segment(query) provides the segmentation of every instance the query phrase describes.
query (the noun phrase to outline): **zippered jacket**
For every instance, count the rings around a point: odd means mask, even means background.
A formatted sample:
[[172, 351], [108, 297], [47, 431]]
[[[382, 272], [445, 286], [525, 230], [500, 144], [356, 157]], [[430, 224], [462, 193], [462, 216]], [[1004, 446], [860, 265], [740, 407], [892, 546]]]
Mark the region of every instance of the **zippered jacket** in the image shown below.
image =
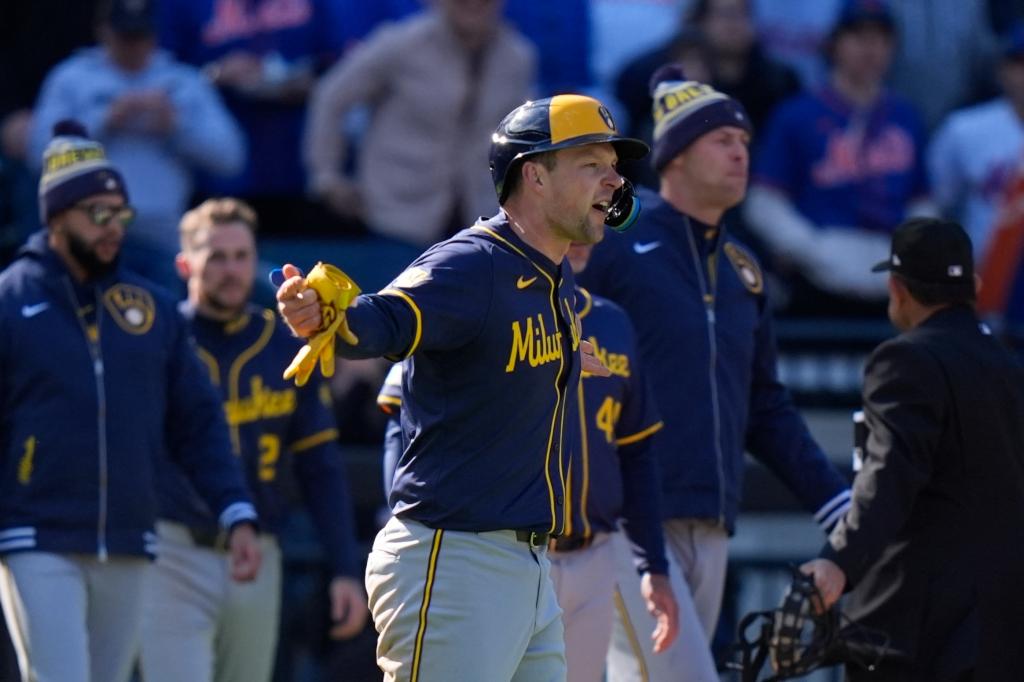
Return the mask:
[[639, 222], [626, 234], [609, 233], [595, 249], [579, 283], [595, 293], [609, 298], [625, 308], [637, 330], [641, 360], [651, 380], [656, 404], [665, 428], [651, 444], [658, 456], [663, 494], [663, 518], [697, 518], [717, 521], [732, 532], [740, 503], [744, 450], [749, 452], [783, 480], [824, 528], [830, 528], [849, 506], [849, 487], [814, 441], [776, 373], [776, 348], [762, 270], [751, 252], [720, 229], [711, 229], [686, 216], [652, 192], [642, 191]]
[[28, 550], [106, 556], [153, 554], [152, 528], [157, 511], [154, 474], [157, 457], [176, 459], [225, 528], [256, 517], [240, 469], [231, 452], [221, 404], [200, 361], [172, 298], [157, 286], [122, 269], [83, 286], [76, 283], [41, 231], [33, 236], [0, 278], [0, 553]]

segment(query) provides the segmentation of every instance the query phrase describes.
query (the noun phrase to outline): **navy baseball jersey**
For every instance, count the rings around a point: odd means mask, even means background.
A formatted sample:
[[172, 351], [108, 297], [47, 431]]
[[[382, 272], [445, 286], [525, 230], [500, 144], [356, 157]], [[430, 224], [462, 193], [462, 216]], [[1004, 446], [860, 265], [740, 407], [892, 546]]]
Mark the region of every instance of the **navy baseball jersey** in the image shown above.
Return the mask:
[[[327, 385], [316, 380], [299, 389], [281, 375], [300, 345], [271, 310], [250, 306], [241, 318], [225, 323], [203, 317], [187, 304], [182, 304], [182, 312], [190, 321], [199, 354], [222, 398], [233, 451], [240, 458], [265, 531], [279, 532], [287, 506], [283, 485], [284, 467], [291, 468], [322, 539], [334, 575], [356, 575], [354, 529], [351, 502]], [[205, 529], [214, 523], [178, 469], [162, 477], [159, 485], [161, 516], [195, 528]]]
[[588, 537], [594, 532], [615, 532], [621, 517], [629, 537], [645, 557], [641, 569], [661, 573], [666, 571], [659, 502], [660, 498], [655, 455], [650, 447], [651, 437], [662, 428], [640, 366], [633, 327], [624, 311], [609, 300], [594, 296], [582, 288], [577, 288], [577, 312], [581, 321], [584, 339], [593, 344], [597, 356], [612, 373], [609, 377], [584, 374], [579, 386], [574, 424], [578, 438], [574, 439], [572, 465], [569, 475], [570, 515], [564, 534]]
[[382, 465], [382, 477], [385, 499], [389, 498], [395, 471], [400, 457], [405, 448], [402, 436], [402, 429], [400, 417], [402, 400], [401, 395], [402, 363], [395, 363], [390, 369], [380, 390], [377, 399], [377, 403], [380, 408], [389, 418], [387, 422], [384, 438], [384, 445]]
[[801, 94], [783, 103], [769, 121], [755, 154], [754, 175], [758, 182], [783, 191], [805, 217], [817, 225], [832, 227], [856, 227], [888, 233], [904, 219], [908, 202], [925, 197], [928, 190], [924, 161], [925, 129], [912, 105], [887, 92], [868, 110], [857, 110], [832, 89], [827, 88], [820, 92]]
[[403, 381], [403, 438], [408, 445], [399, 459], [389, 502], [394, 513], [435, 528], [468, 531], [519, 529], [560, 534], [565, 524], [566, 474], [570, 466], [566, 434], [580, 372], [578, 324], [574, 308], [574, 279], [567, 263], [556, 264], [521, 240], [502, 213], [430, 248], [380, 294], [360, 296], [347, 313], [351, 329], [360, 339], [354, 347], [339, 340], [336, 352], [344, 357], [406, 357]]

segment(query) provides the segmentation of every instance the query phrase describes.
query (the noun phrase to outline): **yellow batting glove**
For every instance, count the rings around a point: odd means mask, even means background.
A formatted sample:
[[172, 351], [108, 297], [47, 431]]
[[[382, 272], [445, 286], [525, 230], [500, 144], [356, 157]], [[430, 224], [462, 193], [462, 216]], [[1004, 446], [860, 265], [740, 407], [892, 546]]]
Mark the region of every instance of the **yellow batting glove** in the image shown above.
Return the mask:
[[345, 311], [359, 294], [360, 289], [353, 280], [337, 267], [319, 262], [306, 278], [307, 286], [317, 292], [320, 304], [322, 322], [321, 329], [308, 340], [306, 346], [301, 349], [284, 373], [285, 380], [295, 377], [296, 385], [305, 385], [319, 360], [322, 375], [326, 377], [333, 376], [335, 365], [335, 334], [340, 335], [345, 342], [353, 345], [358, 343], [358, 339], [348, 326]]
[[[302, 386], [307, 383], [319, 359], [321, 363], [321, 370], [325, 377], [333, 376], [334, 366], [334, 335], [342, 319], [338, 316], [331, 325], [316, 334], [308, 340], [306, 345], [299, 351], [283, 375], [286, 380], [294, 377], [297, 386]], [[327, 352], [331, 355], [329, 361], [325, 361], [324, 356]]]

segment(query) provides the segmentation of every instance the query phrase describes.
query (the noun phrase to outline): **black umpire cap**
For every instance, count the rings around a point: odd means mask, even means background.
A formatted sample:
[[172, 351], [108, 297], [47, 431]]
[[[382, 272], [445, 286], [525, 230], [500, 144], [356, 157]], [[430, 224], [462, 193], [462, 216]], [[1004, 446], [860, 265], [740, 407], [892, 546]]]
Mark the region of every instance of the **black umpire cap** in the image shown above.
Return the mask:
[[916, 218], [905, 221], [895, 229], [892, 236], [890, 257], [871, 268], [875, 272], [890, 271], [911, 282], [937, 287], [951, 294], [965, 294], [973, 298], [974, 290], [974, 274], [973, 251], [971, 240], [962, 227], [957, 222], [936, 218]]

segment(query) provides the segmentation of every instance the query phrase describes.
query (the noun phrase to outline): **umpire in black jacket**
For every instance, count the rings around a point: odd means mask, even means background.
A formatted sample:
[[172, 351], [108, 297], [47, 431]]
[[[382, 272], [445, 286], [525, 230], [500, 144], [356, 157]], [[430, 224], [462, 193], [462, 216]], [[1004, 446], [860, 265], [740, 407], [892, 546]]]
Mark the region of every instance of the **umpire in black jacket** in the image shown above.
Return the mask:
[[879, 346], [868, 360], [862, 393], [868, 433], [863, 465], [854, 482], [852, 508], [833, 531], [819, 558], [805, 564], [829, 606], [850, 589], [844, 613], [863, 624], [887, 632], [895, 655], [884, 660], [873, 673], [848, 663], [848, 680], [946, 681], [1023, 680], [1024, 628], [1021, 624], [1024, 562], [1024, 370], [977, 318], [973, 309], [976, 287], [970, 239], [957, 223], [935, 219], [911, 219], [893, 233], [890, 258], [873, 269], [889, 271], [889, 318], [903, 333]]

